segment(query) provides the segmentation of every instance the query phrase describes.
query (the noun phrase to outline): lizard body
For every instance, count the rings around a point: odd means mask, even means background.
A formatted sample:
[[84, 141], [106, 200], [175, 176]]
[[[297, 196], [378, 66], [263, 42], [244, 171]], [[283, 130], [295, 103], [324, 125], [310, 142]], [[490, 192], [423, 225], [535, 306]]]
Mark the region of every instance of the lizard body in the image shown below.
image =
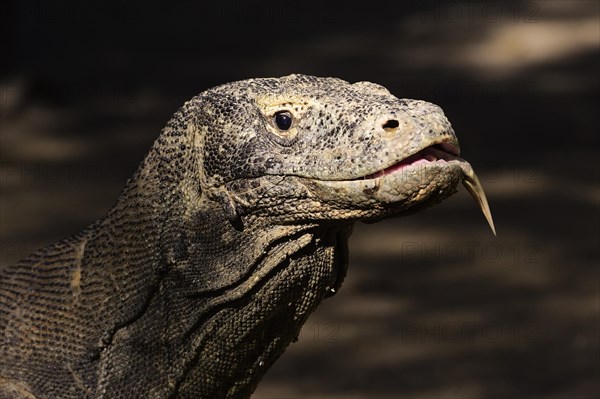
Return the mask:
[[339, 79], [294, 75], [281, 78], [254, 79], [230, 83], [205, 91], [185, 104], [170, 120], [108, 214], [77, 235], [35, 253], [0, 273], [0, 398], [98, 398], [249, 397], [262, 376], [298, 333], [305, 320], [321, 301], [338, 290], [346, 271], [348, 238], [355, 221], [373, 221], [416, 211], [439, 202], [454, 193], [459, 181], [467, 182], [488, 216], [487, 204], [469, 164], [459, 158], [457, 138], [440, 108], [427, 102], [395, 98], [384, 87], [368, 82], [350, 84]]

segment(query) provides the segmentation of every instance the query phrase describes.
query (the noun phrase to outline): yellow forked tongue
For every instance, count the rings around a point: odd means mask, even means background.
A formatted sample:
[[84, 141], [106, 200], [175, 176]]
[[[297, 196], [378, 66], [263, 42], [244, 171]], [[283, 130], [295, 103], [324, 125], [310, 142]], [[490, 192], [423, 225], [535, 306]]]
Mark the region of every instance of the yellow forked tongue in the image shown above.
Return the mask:
[[463, 178], [462, 182], [466, 189], [477, 202], [479, 205], [495, 237], [496, 233], [491, 213], [483, 188], [470, 164], [466, 162], [461, 162], [460, 165], [463, 171]]

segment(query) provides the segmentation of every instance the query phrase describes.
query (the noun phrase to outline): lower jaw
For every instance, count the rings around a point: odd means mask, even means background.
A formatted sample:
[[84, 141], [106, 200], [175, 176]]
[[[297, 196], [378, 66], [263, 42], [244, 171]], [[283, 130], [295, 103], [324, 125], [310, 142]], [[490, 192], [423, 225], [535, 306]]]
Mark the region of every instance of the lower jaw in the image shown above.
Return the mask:
[[346, 207], [350, 210], [357, 211], [362, 210], [371, 216], [376, 216], [380, 213], [384, 215], [393, 212], [401, 212], [417, 205], [421, 202], [436, 203], [456, 192], [456, 188], [462, 177], [462, 171], [459, 161], [438, 161], [434, 162], [424, 161], [371, 179], [340, 181], [309, 181], [305, 184], [311, 193], [323, 203], [332, 204], [342, 207]]

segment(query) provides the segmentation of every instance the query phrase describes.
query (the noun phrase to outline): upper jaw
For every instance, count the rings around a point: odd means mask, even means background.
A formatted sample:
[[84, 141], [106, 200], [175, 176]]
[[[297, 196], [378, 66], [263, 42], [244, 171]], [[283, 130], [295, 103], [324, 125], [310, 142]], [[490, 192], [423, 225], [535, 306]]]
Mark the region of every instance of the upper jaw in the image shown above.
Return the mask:
[[434, 143], [423, 147], [416, 152], [394, 163], [389, 166], [372, 173], [363, 176], [352, 180], [361, 180], [377, 178], [382, 176], [402, 170], [408, 167], [439, 161], [445, 162], [456, 161], [464, 161], [458, 157], [460, 151], [457, 140], [447, 140]]

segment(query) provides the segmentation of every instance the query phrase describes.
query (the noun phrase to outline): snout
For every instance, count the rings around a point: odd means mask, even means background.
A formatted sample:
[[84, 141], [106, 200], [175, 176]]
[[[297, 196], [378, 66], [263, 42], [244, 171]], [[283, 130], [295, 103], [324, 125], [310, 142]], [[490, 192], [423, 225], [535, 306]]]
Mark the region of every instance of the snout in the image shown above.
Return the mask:
[[458, 156], [460, 151], [459, 142], [450, 123], [441, 108], [435, 104], [420, 100], [404, 99], [399, 99], [385, 109], [379, 110], [379, 115], [370, 128], [365, 130], [372, 132], [372, 135], [387, 142], [393, 148], [399, 151], [404, 157], [416, 152], [428, 145], [439, 144], [447, 148], [448, 152]]

